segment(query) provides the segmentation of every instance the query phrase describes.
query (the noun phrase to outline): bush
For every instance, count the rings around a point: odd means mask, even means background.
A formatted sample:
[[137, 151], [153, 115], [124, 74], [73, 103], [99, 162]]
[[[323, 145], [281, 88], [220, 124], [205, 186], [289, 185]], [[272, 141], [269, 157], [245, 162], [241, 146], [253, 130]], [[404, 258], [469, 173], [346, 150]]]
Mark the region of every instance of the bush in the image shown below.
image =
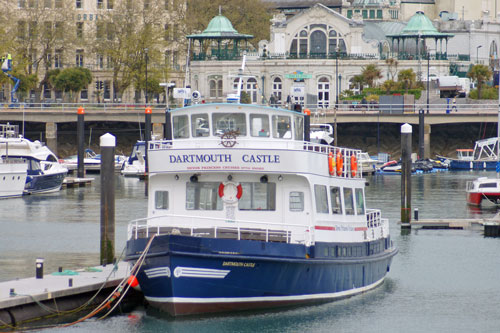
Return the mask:
[[[498, 99], [498, 89], [494, 87], [490, 87], [484, 86], [481, 91], [481, 99], [494, 100]], [[469, 94], [469, 98], [474, 99], [478, 99], [478, 93], [477, 89], [472, 89]]]

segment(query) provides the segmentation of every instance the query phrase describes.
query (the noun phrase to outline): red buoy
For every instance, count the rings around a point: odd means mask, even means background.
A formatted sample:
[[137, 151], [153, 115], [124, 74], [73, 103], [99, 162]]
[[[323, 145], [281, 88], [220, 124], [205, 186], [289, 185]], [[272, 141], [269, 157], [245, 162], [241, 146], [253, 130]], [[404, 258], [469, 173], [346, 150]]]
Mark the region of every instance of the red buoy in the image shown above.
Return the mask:
[[132, 288], [136, 288], [139, 284], [137, 278], [133, 275], [132, 275], [128, 278], [127, 282]]

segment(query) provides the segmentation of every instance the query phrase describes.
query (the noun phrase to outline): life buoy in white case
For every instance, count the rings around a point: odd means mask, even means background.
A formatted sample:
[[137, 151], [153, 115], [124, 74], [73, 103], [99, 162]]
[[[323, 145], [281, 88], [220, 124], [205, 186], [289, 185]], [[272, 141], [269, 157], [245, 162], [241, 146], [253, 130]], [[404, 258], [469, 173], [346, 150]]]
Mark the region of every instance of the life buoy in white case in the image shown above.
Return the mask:
[[222, 182], [224, 183], [220, 183], [218, 191], [219, 197], [221, 197], [224, 202], [227, 203], [236, 203], [241, 197], [243, 193], [243, 190], [241, 184], [232, 182]]

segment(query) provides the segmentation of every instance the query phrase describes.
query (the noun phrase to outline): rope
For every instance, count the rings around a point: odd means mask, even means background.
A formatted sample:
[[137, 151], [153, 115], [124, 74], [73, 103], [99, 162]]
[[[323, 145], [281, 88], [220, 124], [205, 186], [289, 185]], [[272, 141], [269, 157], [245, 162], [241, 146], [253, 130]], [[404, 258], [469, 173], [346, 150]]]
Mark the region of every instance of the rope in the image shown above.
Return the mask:
[[[21, 330], [23, 331], [62, 327], [69, 327], [84, 321], [94, 316], [103, 310], [107, 308], [110, 310], [98, 320], [103, 319], [110, 315], [123, 299], [130, 288], [130, 284], [127, 283], [129, 276], [132, 275], [136, 275], [143, 263], [154, 239], [156, 235], [153, 235], [149, 240], [143, 252], [130, 271], [130, 275], [126, 276], [119, 283], [106, 299], [103, 300], [93, 311], [81, 318], [73, 322], [60, 325], [49, 325], [33, 327], [19, 327], [13, 326], [1, 320], [0, 321], [5, 327], [15, 330]], [[43, 309], [55, 315], [63, 315], [75, 313], [80, 311], [87, 307], [97, 296], [105, 286], [113, 273], [117, 271], [117, 263], [114, 267], [109, 274], [106, 279], [97, 291], [89, 300], [82, 305], [74, 309], [65, 311], [61, 311], [53, 309], [43, 304], [31, 295], [14, 294], [20, 296], [25, 296], [29, 297], [38, 305]], [[124, 254], [126, 248], [125, 246], [116, 263], [120, 262]], [[117, 299], [119, 299], [112, 308], [111, 303]]]

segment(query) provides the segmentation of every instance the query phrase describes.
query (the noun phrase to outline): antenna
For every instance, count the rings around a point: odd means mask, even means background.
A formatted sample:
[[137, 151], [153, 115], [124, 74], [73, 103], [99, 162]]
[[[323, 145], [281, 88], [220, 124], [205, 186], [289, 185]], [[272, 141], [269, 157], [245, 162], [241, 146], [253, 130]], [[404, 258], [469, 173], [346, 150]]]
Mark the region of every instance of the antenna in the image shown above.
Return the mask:
[[219, 9], [219, 16], [223, 14], [221, 14], [222, 10], [222, 7], [220, 4]]

